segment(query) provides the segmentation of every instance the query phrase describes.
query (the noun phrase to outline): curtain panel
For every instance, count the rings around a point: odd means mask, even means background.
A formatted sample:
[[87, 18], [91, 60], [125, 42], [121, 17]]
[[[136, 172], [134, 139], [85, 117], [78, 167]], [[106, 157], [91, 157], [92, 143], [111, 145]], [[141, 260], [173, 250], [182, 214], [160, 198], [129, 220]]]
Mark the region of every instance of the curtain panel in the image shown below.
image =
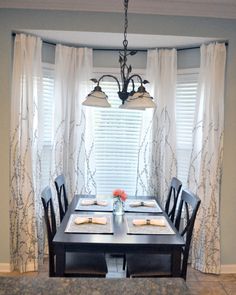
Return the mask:
[[95, 171], [93, 157], [93, 119], [89, 108], [84, 108], [81, 104], [91, 89], [91, 82], [89, 82], [92, 76], [92, 49], [84, 48], [77, 48], [60, 45], [56, 45], [55, 70], [55, 96], [54, 109], [52, 163], [51, 177], [53, 182], [56, 176], [63, 173], [65, 176], [69, 199], [72, 199], [75, 193], [94, 193], [96, 190], [96, 184], [94, 178]]
[[190, 164], [188, 183], [189, 189], [196, 193], [201, 198], [201, 203], [194, 230], [192, 249], [192, 266], [201, 271], [209, 273], [220, 273], [220, 186], [222, 170], [224, 119], [224, 86], [225, 74], [226, 52], [225, 44], [211, 44], [201, 46], [201, 56], [199, 80], [198, 93], [195, 120], [193, 132], [193, 145]]
[[33, 271], [37, 271], [39, 262], [42, 257], [44, 241], [41, 199], [40, 194], [41, 190], [40, 183], [41, 168], [40, 163], [41, 149], [39, 124], [40, 116], [38, 111], [42, 98], [41, 50], [42, 46], [42, 41], [38, 38], [21, 34], [17, 34], [15, 38], [14, 49], [12, 90], [11, 107], [11, 132], [10, 136], [11, 168], [11, 179], [10, 184], [11, 188], [10, 207], [10, 244], [11, 266], [12, 270], [19, 270], [20, 272]]
[[144, 129], [142, 133], [140, 151], [140, 155], [144, 160], [139, 160], [138, 175], [138, 185], [143, 193], [146, 186], [147, 194], [159, 196], [158, 197], [163, 206], [165, 202], [171, 178], [177, 174], [176, 145], [175, 112], [176, 83], [177, 71], [177, 53], [175, 49], [168, 50], [158, 49], [153, 50], [148, 50], [147, 61], [146, 78], [150, 83], [149, 90], [157, 106], [152, 115], [152, 120], [147, 120], [147, 116], [151, 116], [148, 112], [144, 118]]

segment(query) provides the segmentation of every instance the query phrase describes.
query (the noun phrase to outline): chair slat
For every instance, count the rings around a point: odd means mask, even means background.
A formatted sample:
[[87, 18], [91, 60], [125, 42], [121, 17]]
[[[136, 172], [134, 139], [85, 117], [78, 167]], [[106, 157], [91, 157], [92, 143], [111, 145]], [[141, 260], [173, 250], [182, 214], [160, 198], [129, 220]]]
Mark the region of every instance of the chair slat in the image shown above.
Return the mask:
[[171, 181], [171, 182], [167, 198], [165, 206], [165, 211], [169, 217], [172, 222], [174, 222], [176, 210], [176, 208], [178, 200], [181, 190], [182, 186], [182, 182], [178, 179], [175, 177], [173, 177]]
[[65, 182], [64, 175], [62, 174], [58, 176], [57, 176], [54, 182], [56, 188], [58, 201], [59, 207], [60, 220], [61, 222], [68, 208], [68, 200], [65, 186]]

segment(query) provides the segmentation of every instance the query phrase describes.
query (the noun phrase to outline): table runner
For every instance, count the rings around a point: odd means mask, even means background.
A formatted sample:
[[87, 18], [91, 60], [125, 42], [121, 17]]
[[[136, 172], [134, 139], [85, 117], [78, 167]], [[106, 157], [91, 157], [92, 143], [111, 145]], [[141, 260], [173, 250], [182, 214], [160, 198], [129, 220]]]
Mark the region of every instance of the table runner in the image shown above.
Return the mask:
[[[95, 217], [93, 214], [86, 214], [81, 215], [77, 214], [71, 214], [65, 230], [66, 233], [85, 233], [92, 234], [90, 233], [97, 234], [112, 234], [113, 232], [112, 216], [111, 214], [101, 215], [100, 214], [99, 217], [106, 217], [107, 219], [107, 224], [104, 225], [100, 224], [87, 223], [83, 224], [75, 224], [74, 221], [78, 216], [83, 217], [89, 217], [87, 218]], [[97, 214], [96, 216], [97, 217], [99, 216]]]
[[[125, 216], [126, 223], [127, 227], [127, 234], [145, 234], [152, 235], [161, 234], [168, 235], [175, 234], [175, 233], [168, 222], [165, 216]], [[166, 225], [165, 227], [149, 225], [146, 225], [136, 226], [132, 224], [133, 219], [155, 219], [164, 220]]]
[[[144, 200], [142, 199], [127, 199], [125, 203], [125, 211], [128, 212], [135, 212], [152, 213], [161, 213], [163, 212], [159, 205], [157, 203], [155, 199]], [[141, 201], [146, 201], [150, 202], [151, 201], [155, 202], [155, 207], [140, 206], [138, 207], [131, 207], [129, 204], [133, 202], [139, 202], [137, 201], [143, 202]]]

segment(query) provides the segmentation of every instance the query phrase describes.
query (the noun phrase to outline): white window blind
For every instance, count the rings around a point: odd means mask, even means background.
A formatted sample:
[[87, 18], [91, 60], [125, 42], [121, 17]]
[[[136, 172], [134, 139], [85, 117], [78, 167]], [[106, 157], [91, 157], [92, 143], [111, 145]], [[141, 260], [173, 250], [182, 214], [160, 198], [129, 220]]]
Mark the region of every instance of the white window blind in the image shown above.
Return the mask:
[[41, 162], [42, 176], [42, 188], [49, 184], [49, 177], [51, 162], [52, 139], [53, 117], [54, 92], [54, 67], [48, 64], [43, 64], [43, 97], [42, 108], [41, 113], [42, 123], [41, 127], [43, 131], [43, 140], [42, 145], [43, 145]]
[[111, 194], [114, 189], [118, 188], [122, 188], [130, 195], [134, 195], [136, 186], [137, 163], [138, 157], [139, 139], [142, 121], [142, 111], [134, 110], [123, 110], [118, 108], [121, 102], [117, 94], [117, 83], [112, 81], [108, 82], [103, 81], [100, 84], [104, 92], [108, 95], [112, 108], [94, 108], [95, 128], [95, 151], [96, 171], [97, 193], [100, 194]]
[[178, 173], [177, 177], [182, 181], [184, 186], [186, 186], [187, 179], [190, 161], [191, 152], [192, 146], [192, 133], [196, 103], [197, 92], [198, 78], [198, 69], [189, 69], [187, 70], [178, 71], [177, 81], [176, 98], [176, 129], [177, 151], [178, 169]]

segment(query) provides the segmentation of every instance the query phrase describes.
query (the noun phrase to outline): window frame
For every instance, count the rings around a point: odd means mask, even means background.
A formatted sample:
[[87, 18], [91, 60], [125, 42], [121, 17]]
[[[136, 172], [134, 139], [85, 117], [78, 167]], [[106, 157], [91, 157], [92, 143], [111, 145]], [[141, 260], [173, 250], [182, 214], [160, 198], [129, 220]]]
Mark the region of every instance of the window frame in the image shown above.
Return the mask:
[[[52, 107], [51, 110], [51, 122], [51, 126], [47, 132], [50, 135], [45, 138], [43, 135], [42, 142], [42, 146], [41, 165], [41, 169], [42, 173], [41, 182], [42, 187], [44, 187], [49, 184], [50, 180], [50, 174], [52, 151], [53, 141], [52, 143], [53, 129], [53, 110], [54, 108], [53, 103], [55, 92], [55, 65], [53, 64], [42, 62], [42, 80], [47, 77], [48, 78], [53, 79], [52, 101], [51, 102]], [[42, 101], [40, 104], [43, 114], [39, 118], [43, 118], [43, 122], [40, 122], [40, 129], [42, 130], [42, 134], [46, 135], [45, 134], [45, 124], [44, 126], [45, 121], [43, 117], [45, 115], [44, 102], [45, 104], [44, 89], [44, 81], [42, 81]]]
[[[178, 129], [177, 109], [178, 105], [177, 107], [178, 102], [177, 101], [178, 79], [181, 75], [185, 76], [184, 75], [189, 77], [190, 78], [187, 78], [185, 83], [191, 82], [191, 78], [188, 76], [193, 74], [193, 78], [194, 82], [192, 83], [196, 83], [195, 88], [196, 89], [195, 96], [195, 102], [194, 113], [192, 116], [192, 124], [191, 128], [191, 134], [194, 126], [194, 119], [195, 115], [197, 98], [198, 84], [199, 72], [199, 68], [188, 68], [186, 69], [179, 69], [177, 70], [176, 91], [176, 155], [177, 159], [178, 167], [177, 177], [182, 181], [184, 187], [188, 186], [187, 185], [188, 172], [190, 163], [190, 159], [192, 148], [192, 136], [191, 138], [191, 142], [187, 144], [184, 147], [183, 145], [179, 147], [178, 139], [179, 140], [178, 136], [178, 132], [177, 127]], [[181, 149], [184, 156], [184, 161], [183, 158], [183, 154], [181, 158]]]

